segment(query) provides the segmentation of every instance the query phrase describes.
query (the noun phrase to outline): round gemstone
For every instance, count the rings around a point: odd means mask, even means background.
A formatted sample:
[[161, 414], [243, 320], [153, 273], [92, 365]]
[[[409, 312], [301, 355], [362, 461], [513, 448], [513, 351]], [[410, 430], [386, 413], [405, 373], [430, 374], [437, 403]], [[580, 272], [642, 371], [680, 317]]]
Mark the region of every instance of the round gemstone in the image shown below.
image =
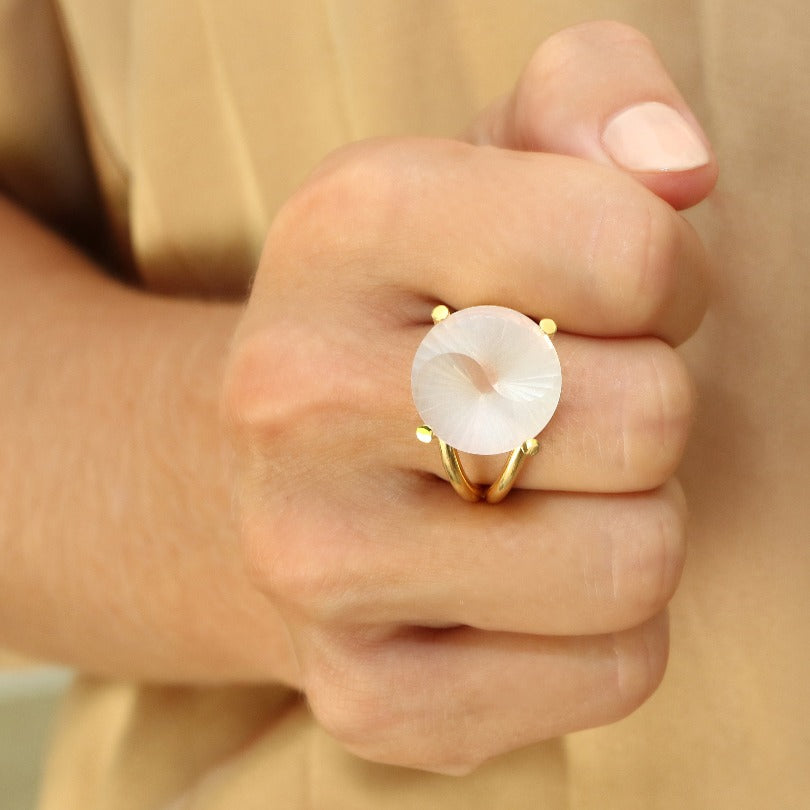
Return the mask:
[[561, 371], [558, 356], [550, 339], [536, 323], [517, 311], [497, 306], [478, 306], [457, 311], [433, 326], [420, 345], [414, 358], [411, 378], [413, 400], [420, 417], [440, 439], [458, 450], [479, 455], [490, 455], [511, 451], [542, 430], [555, 412], [561, 394]]

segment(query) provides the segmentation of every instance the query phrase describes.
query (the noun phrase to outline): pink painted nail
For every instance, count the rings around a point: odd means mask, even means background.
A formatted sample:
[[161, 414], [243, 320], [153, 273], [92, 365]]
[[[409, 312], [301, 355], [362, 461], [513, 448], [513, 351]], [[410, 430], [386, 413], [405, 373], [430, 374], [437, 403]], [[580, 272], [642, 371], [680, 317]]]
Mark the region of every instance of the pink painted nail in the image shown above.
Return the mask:
[[696, 132], [675, 109], [660, 102], [646, 102], [625, 109], [610, 120], [602, 135], [603, 146], [613, 160], [626, 169], [633, 171], [682, 171], [699, 167], [709, 162], [709, 152]]

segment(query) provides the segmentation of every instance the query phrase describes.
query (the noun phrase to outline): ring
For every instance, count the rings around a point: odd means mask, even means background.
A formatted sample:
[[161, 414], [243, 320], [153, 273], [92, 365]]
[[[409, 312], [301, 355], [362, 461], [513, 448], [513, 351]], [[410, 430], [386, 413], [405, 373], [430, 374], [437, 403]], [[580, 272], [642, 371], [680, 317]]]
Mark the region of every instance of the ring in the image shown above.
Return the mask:
[[[433, 326], [415, 353], [411, 375], [412, 395], [416, 409], [424, 423], [415, 431], [419, 440], [428, 444], [434, 436], [438, 439], [444, 468], [455, 491], [467, 501], [497, 503], [509, 493], [525, 460], [539, 451], [537, 437], [552, 418], [560, 399], [562, 379], [559, 358], [551, 340], [557, 329], [555, 322], [546, 318], [537, 323], [521, 313], [501, 306], [476, 306], [452, 312], [443, 304], [432, 311]], [[459, 451], [480, 455], [511, 453], [501, 474], [489, 488], [470, 481], [462, 466]]]

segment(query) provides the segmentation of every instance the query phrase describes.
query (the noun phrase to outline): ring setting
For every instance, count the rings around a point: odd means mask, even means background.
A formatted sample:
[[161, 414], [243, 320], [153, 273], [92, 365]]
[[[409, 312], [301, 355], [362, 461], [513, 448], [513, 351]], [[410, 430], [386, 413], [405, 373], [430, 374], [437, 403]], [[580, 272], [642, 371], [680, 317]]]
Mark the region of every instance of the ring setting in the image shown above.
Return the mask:
[[[546, 318], [537, 323], [515, 310], [498, 306], [476, 306], [454, 312], [440, 304], [431, 313], [434, 325], [422, 341], [414, 357], [411, 379], [414, 404], [424, 424], [417, 429], [417, 438], [426, 443], [437, 437], [445, 470], [456, 492], [466, 500], [497, 503], [508, 494], [525, 459], [537, 453], [540, 447], [536, 437], [550, 421], [558, 405], [561, 391], [561, 367], [551, 337], [557, 331], [554, 321]], [[502, 473], [491, 486], [485, 487], [470, 481], [462, 466], [458, 451], [479, 455], [510, 454]]]

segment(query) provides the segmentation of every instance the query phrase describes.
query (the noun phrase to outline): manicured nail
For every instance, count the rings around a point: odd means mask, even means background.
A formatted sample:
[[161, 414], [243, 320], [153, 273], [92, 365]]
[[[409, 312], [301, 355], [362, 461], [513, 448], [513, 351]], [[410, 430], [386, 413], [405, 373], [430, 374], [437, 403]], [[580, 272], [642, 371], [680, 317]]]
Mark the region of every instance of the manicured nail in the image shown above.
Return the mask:
[[699, 167], [709, 162], [710, 155], [699, 136], [687, 122], [674, 108], [659, 102], [647, 102], [630, 107], [619, 113], [609, 121], [602, 135], [603, 146], [613, 160], [626, 169], [633, 171], [682, 171]]

